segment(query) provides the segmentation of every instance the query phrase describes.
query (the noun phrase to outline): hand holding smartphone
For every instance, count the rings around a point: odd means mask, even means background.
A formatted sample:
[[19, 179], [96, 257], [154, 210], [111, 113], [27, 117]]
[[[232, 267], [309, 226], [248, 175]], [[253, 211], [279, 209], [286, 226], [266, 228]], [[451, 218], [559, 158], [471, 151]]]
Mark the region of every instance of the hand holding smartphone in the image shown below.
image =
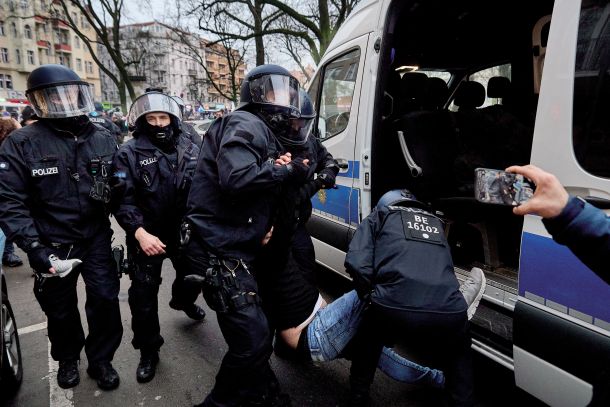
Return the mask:
[[475, 197], [479, 202], [510, 206], [517, 206], [529, 200], [533, 195], [533, 188], [531, 183], [521, 175], [500, 170], [484, 168], [477, 168], [475, 171]]

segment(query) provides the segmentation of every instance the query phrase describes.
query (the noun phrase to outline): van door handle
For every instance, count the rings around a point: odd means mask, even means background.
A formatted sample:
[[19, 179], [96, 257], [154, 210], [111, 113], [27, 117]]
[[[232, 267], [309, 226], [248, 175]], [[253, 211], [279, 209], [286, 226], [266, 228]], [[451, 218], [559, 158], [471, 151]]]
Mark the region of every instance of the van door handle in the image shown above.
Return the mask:
[[349, 163], [347, 159], [337, 158], [334, 160], [336, 161], [339, 168], [344, 170], [348, 169], [349, 165]]
[[610, 199], [603, 198], [591, 196], [584, 197], [584, 199], [592, 205], [600, 209], [610, 209]]

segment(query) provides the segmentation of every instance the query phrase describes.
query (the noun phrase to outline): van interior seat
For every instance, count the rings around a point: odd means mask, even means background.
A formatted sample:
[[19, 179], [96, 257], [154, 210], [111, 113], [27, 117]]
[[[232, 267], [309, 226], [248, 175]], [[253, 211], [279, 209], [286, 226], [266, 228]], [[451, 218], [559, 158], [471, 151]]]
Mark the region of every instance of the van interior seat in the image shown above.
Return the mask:
[[447, 83], [443, 79], [436, 77], [429, 77], [426, 82], [426, 91], [423, 97], [423, 108], [426, 110], [442, 110], [444, 106], [447, 101], [449, 95], [449, 91]]
[[458, 107], [458, 111], [473, 110], [483, 105], [485, 101], [485, 95], [486, 93], [485, 88], [481, 83], [474, 81], [467, 81], [460, 83], [455, 93], [454, 104]]
[[426, 74], [419, 72], [408, 72], [402, 75], [400, 86], [400, 105], [399, 114], [405, 114], [409, 112], [421, 110], [423, 108], [422, 104], [426, 88], [426, 83], [428, 78]]
[[509, 103], [511, 88], [511, 83], [509, 78], [500, 76], [494, 76], [489, 79], [487, 87], [487, 97], [490, 98], [502, 99], [502, 105], [506, 106], [511, 103]]

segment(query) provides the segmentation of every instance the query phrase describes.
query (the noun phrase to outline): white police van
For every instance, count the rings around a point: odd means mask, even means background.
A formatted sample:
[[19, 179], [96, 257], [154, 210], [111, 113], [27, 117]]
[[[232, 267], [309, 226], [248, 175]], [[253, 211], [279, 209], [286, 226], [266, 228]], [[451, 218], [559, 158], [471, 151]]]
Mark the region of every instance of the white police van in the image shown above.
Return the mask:
[[476, 0], [364, 0], [335, 34], [308, 89], [318, 112], [317, 127], [325, 146], [341, 164], [337, 189], [320, 191], [313, 199], [314, 213], [308, 227], [314, 239], [318, 263], [345, 275], [343, 263], [349, 241], [360, 221], [368, 215], [381, 195], [391, 188], [407, 188], [445, 214], [458, 279], [473, 266], [483, 267], [489, 284], [473, 322], [473, 348], [514, 371], [516, 384], [548, 404], [562, 406], [587, 406], [594, 393], [610, 388], [610, 287], [584, 265], [568, 249], [553, 242], [538, 217], [529, 216], [524, 219], [513, 215], [509, 207], [479, 204], [473, 199], [474, 167], [503, 169], [512, 164], [532, 163], [556, 174], [569, 191], [604, 209], [610, 209], [610, 6], [608, 1], [579, 0], [498, 1]]

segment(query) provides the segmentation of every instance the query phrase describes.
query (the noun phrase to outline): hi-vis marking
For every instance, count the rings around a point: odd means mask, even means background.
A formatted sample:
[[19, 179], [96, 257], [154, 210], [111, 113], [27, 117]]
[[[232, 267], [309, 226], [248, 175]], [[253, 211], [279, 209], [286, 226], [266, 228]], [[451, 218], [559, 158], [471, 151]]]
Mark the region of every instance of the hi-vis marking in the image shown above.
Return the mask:
[[58, 174], [58, 167], [48, 167], [50, 168], [32, 169], [32, 175], [33, 177], [37, 177], [49, 175]]
[[146, 166], [154, 163], [158, 161], [159, 160], [155, 157], [151, 157], [140, 161], [140, 165], [142, 166]]

